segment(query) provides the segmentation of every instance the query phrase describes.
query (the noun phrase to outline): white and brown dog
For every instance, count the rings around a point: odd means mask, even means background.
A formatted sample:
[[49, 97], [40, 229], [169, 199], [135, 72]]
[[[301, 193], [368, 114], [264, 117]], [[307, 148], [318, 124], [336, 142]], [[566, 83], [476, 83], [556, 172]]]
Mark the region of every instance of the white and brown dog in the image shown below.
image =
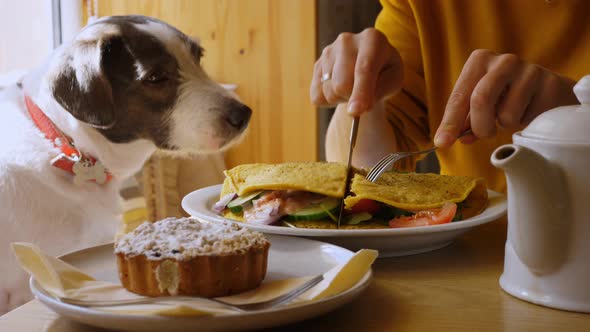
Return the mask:
[[34, 242], [51, 255], [58, 255], [72, 250], [112, 241], [118, 225], [119, 207], [119, 184], [140, 169], [148, 157], [158, 149], [204, 153], [225, 149], [243, 135], [252, 111], [207, 77], [200, 65], [203, 50], [198, 44], [170, 25], [152, 18], [137, 16], [114, 16], [101, 19], [84, 28], [72, 42], [57, 49], [44, 66], [24, 77], [21, 83], [2, 89], [0, 96], [0, 314], [30, 299], [26, 274], [17, 266], [9, 245], [16, 241]]

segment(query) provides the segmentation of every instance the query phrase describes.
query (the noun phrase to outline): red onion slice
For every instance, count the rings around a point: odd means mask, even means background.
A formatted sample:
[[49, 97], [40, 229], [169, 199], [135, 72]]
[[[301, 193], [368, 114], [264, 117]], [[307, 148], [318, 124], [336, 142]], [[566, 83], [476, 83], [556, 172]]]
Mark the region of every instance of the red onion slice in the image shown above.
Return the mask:
[[217, 214], [220, 214], [226, 208], [228, 203], [234, 199], [237, 195], [236, 193], [225, 194], [218, 202], [216, 202], [212, 208]]

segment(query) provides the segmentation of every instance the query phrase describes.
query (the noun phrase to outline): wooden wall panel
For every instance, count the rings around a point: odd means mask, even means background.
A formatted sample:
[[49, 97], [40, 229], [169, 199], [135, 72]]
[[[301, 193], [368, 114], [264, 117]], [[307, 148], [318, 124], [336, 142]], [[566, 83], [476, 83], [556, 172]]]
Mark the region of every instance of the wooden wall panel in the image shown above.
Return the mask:
[[203, 65], [212, 78], [220, 82], [239, 84], [238, 94], [254, 111], [248, 135], [244, 141], [226, 154], [227, 167], [243, 163], [258, 162], [308, 161], [318, 159], [317, 144], [318, 139], [316, 109], [309, 100], [309, 89], [316, 52], [316, 13], [315, 0], [140, 0], [135, 1], [99, 0], [99, 16], [139, 14], [157, 17], [177, 27], [188, 35], [198, 37], [206, 51]]

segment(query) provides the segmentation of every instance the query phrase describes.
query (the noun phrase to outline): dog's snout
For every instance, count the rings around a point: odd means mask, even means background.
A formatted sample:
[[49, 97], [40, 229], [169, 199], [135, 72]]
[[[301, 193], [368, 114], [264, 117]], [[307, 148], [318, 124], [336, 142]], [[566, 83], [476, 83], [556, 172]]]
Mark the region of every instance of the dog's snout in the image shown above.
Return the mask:
[[237, 102], [232, 104], [232, 105], [228, 110], [225, 117], [226, 121], [232, 126], [238, 129], [242, 129], [246, 127], [248, 123], [252, 113], [251, 109], [247, 106], [243, 104]]

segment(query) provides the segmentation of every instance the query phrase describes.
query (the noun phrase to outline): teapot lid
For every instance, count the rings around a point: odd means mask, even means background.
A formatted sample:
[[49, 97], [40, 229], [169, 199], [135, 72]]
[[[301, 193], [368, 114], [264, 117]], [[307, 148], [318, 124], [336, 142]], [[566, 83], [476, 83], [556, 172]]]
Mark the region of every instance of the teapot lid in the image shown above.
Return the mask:
[[586, 75], [574, 86], [573, 90], [581, 105], [563, 106], [544, 112], [537, 117], [522, 131], [521, 135], [525, 137], [555, 141], [567, 141], [581, 143], [590, 143], [590, 75]]

